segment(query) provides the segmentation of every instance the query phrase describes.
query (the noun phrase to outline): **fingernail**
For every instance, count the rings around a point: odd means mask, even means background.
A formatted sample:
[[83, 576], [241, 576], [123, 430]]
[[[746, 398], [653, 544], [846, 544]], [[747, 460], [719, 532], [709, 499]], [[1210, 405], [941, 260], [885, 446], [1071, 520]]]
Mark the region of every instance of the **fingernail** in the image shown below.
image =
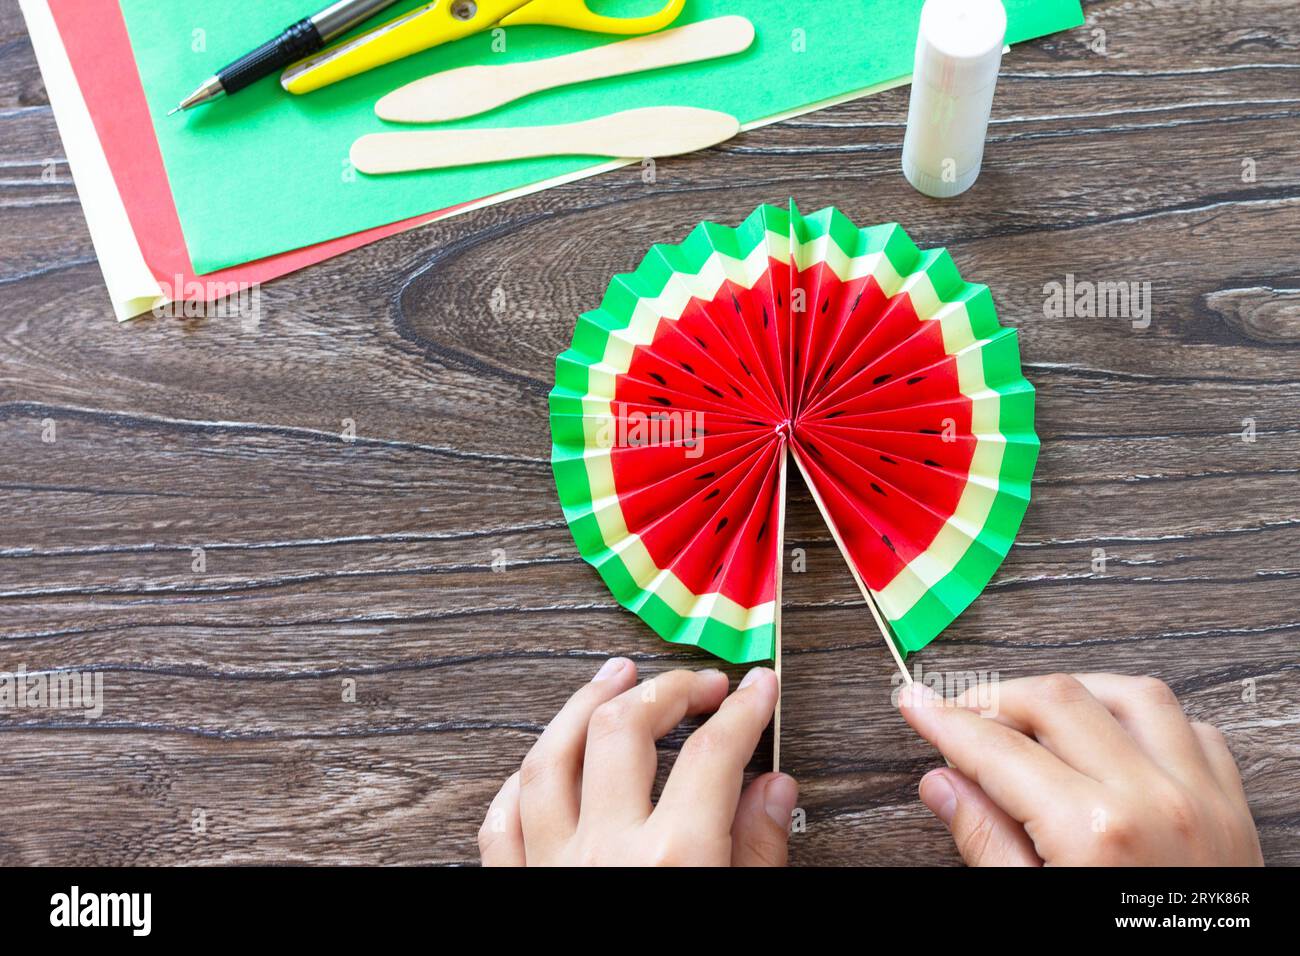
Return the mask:
[[738, 690], [743, 689], [752, 684], [759, 679], [762, 674], [768, 672], [769, 669], [764, 667], [755, 667], [748, 672], [738, 685]]
[[592, 679], [593, 682], [602, 681], [611, 678], [620, 672], [629, 662], [627, 658], [616, 657], [606, 661], [597, 672]]
[[706, 668], [700, 670], [698, 673], [702, 676], [713, 678], [716, 675], [722, 675], [723, 672], [715, 668]]
[[784, 829], [789, 827], [798, 797], [798, 787], [794, 778], [781, 773], [767, 783], [764, 795], [764, 809], [771, 819]]
[[911, 683], [901, 689], [899, 695], [899, 706], [921, 706], [932, 702], [937, 695], [927, 685], [919, 683]]
[[957, 796], [955, 790], [941, 769], [929, 773], [922, 779], [919, 792], [922, 802], [946, 825], [951, 824], [957, 805]]

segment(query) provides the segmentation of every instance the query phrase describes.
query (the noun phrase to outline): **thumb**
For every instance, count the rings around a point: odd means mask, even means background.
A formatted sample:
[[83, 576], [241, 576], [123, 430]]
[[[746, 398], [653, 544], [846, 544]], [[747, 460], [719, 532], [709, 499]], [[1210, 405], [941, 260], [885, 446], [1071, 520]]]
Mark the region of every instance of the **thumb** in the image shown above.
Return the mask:
[[1041, 862], [1024, 827], [994, 803], [981, 788], [959, 771], [951, 768], [933, 770], [923, 778], [920, 785], [920, 799], [948, 828], [963, 860], [970, 866], [1042, 866]]
[[786, 866], [790, 822], [798, 799], [798, 786], [794, 778], [784, 774], [768, 773], [754, 780], [742, 794], [732, 828], [732, 866]]

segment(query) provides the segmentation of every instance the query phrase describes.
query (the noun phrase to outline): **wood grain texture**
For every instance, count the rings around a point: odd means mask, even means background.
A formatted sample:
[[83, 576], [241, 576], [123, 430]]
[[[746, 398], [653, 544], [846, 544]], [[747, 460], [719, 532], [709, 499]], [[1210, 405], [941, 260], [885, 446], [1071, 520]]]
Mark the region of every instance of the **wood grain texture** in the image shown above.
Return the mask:
[[[1003, 676], [1104, 669], [1163, 677], [1194, 716], [1222, 726], [1240, 763], [1269, 862], [1300, 864], [1300, 503], [1300, 29], [1291, 0], [1087, 2], [1085, 27], [1018, 47], [1005, 58], [983, 175], [970, 194], [941, 203], [912, 192], [898, 171], [908, 90], [900, 89], [740, 136], [714, 151], [660, 162], [652, 185], [634, 167], [404, 234], [264, 287], [257, 328], [221, 319], [114, 321], [17, 4], [0, 1], [0, 670], [101, 670], [106, 703], [98, 719], [36, 709], [0, 711], [0, 861], [18, 863], [471, 862], [485, 804], [566, 696], [611, 653], [635, 657], [645, 674], [709, 661], [660, 641], [614, 601], [572, 546], [550, 483], [546, 393], [577, 314], [597, 302], [611, 273], [631, 269], [652, 242], [680, 240], [701, 217], [734, 224], [762, 201], [838, 206], [859, 223], [897, 219], [922, 246], [947, 245], [964, 274], [992, 287], [1003, 322], [1020, 328], [1027, 374], [1038, 388], [1042, 459], [1021, 538], [984, 597], [918, 659], [927, 670], [996, 670]], [[919, 775], [940, 762], [891, 710], [890, 660], [801, 482], [793, 478], [786, 541], [807, 554], [806, 573], [786, 573], [784, 765], [801, 780], [808, 831], [793, 837], [792, 860], [804, 864], [957, 862], [948, 836], [914, 797]], [[1151, 283], [1151, 321], [1044, 317], [1044, 284], [1077, 279]], [[206, 571], [192, 571], [194, 547], [204, 548]], [[1105, 55], [1088, 47], [1105, 30]]]

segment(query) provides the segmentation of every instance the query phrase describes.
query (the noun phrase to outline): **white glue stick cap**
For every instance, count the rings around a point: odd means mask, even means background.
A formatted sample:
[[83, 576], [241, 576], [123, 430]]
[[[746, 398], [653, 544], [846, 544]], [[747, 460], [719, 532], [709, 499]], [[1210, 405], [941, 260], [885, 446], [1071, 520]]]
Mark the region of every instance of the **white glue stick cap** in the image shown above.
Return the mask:
[[1000, 0], [926, 0], [921, 14], [902, 160], [904, 175], [916, 189], [932, 197], [950, 197], [962, 193], [974, 183], [979, 173], [1006, 30], [1006, 13]]

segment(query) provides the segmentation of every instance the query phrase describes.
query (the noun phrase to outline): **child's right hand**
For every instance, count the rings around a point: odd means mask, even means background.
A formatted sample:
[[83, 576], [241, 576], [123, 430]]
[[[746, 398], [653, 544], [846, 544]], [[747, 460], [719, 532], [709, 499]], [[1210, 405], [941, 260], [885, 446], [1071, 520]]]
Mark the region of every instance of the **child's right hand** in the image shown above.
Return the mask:
[[980, 705], [970, 698], [947, 701], [919, 684], [902, 690], [900, 702], [904, 718], [948, 759], [952, 767], [932, 771], [921, 781], [921, 800], [948, 826], [964, 860], [971, 865], [1263, 865], [1261, 849], [1238, 771], [1221, 733], [1209, 724], [1188, 722], [1175, 695], [1159, 680], [1108, 674], [1080, 674], [1014, 680], [997, 685], [996, 712], [991, 718], [978, 715]]

